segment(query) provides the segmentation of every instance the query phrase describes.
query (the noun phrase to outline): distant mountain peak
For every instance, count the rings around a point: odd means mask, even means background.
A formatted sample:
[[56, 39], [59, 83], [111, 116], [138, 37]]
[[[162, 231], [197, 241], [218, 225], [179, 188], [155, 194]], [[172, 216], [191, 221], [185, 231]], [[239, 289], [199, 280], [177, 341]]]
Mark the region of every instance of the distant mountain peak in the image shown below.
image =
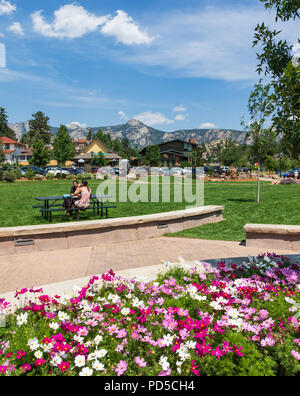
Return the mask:
[[[178, 139], [187, 141], [191, 138], [196, 139], [198, 144], [205, 144], [220, 140], [232, 139], [239, 143], [246, 143], [246, 133], [242, 131], [223, 129], [203, 129], [179, 130], [172, 132], [165, 132], [146, 125], [140, 121], [135, 119], [131, 119], [127, 123], [114, 126], [98, 127], [89, 128], [86, 125], [79, 122], [72, 122], [71, 124], [67, 125], [70, 136], [75, 140], [83, 139], [87, 137], [88, 131], [90, 128], [95, 135], [100, 128], [105, 133], [109, 133], [112, 139], [121, 139], [128, 138], [131, 144], [140, 148], [150, 145], [154, 145], [172, 140]], [[20, 140], [23, 134], [28, 133], [29, 127], [28, 121], [9, 125], [15, 132], [18, 139]], [[51, 132], [56, 135], [58, 128], [56, 127], [51, 127]]]

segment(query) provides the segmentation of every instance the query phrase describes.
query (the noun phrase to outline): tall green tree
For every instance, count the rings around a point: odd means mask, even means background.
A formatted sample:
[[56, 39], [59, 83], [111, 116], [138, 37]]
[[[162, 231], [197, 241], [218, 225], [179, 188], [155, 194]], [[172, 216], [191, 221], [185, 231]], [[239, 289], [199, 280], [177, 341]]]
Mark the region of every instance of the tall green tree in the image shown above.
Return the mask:
[[205, 146], [203, 145], [199, 145], [194, 151], [193, 149], [192, 158], [192, 166], [195, 167], [202, 167], [204, 166], [204, 162], [203, 155], [205, 151]]
[[155, 146], [149, 146], [147, 147], [145, 156], [143, 160], [144, 164], [149, 166], [154, 167], [160, 166], [161, 162], [161, 158], [160, 149], [158, 145], [153, 145]]
[[62, 125], [61, 125], [58, 131], [54, 141], [53, 148], [53, 157], [57, 162], [60, 167], [64, 167], [67, 160], [68, 161], [72, 161], [75, 155], [75, 145], [73, 142], [66, 126]]
[[219, 156], [219, 161], [225, 166], [233, 166], [238, 167], [247, 166], [248, 162], [249, 154], [249, 149], [247, 145], [241, 145], [231, 140], [227, 140]]
[[93, 133], [92, 129], [89, 129], [88, 132], [87, 136], [87, 140], [90, 142], [93, 138]]
[[274, 105], [270, 97], [270, 91], [271, 87], [270, 84], [264, 86], [260, 80], [259, 84], [256, 84], [250, 96], [248, 103], [248, 109], [250, 117], [249, 125], [247, 125], [243, 122], [244, 127], [249, 131], [247, 136], [252, 142], [251, 149], [252, 158], [258, 163], [257, 182], [257, 203], [260, 203], [260, 172], [261, 166], [267, 155], [270, 147], [276, 143], [276, 134], [273, 128], [267, 127], [268, 121], [274, 110]]
[[32, 142], [37, 139], [39, 139], [43, 141], [46, 145], [50, 144], [51, 139], [52, 135], [51, 132], [51, 128], [49, 124], [49, 117], [44, 114], [43, 112], [39, 111], [37, 113], [32, 114], [33, 119], [29, 121], [29, 125], [30, 129], [28, 133], [28, 137], [30, 141], [31, 142]]
[[51, 158], [50, 152], [48, 148], [45, 145], [43, 140], [41, 139], [35, 139], [33, 142], [32, 146], [33, 150], [33, 155], [31, 159], [30, 160], [30, 164], [40, 167], [42, 167], [46, 166], [49, 162]]
[[[253, 47], [258, 46], [262, 49], [257, 54], [258, 62], [257, 73], [266, 75], [271, 82], [272, 91], [272, 99], [275, 106], [275, 110], [272, 118], [273, 126], [278, 134], [283, 135], [283, 141], [290, 154], [293, 158], [298, 159], [300, 151], [300, 129], [299, 125], [300, 111], [300, 96], [299, 92], [300, 76], [300, 71], [293, 59], [292, 47], [296, 43], [289, 43], [285, 40], [280, 39], [281, 31], [272, 30], [263, 23], [256, 26]], [[276, 13], [276, 20], [288, 21], [293, 20], [299, 24], [300, 14], [300, 0], [259, 0], [264, 4], [267, 9], [274, 9]]]
[[98, 153], [97, 155], [93, 156], [93, 164], [98, 167], [103, 167], [108, 165], [108, 162], [105, 157], [103, 153]]
[[16, 138], [15, 132], [8, 126], [8, 117], [5, 108], [1, 107], [0, 107], [0, 137], [1, 137], [5, 136], [13, 139], [17, 139]]

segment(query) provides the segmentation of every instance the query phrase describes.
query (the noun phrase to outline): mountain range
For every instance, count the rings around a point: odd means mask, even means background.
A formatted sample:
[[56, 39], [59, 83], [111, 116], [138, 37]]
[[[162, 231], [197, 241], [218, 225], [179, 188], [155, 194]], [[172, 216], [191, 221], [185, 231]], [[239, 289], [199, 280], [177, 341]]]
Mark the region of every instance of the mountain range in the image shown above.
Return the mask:
[[[126, 123], [115, 126], [93, 127], [89, 128], [81, 126], [79, 123], [73, 123], [68, 126], [68, 131], [72, 138], [75, 140], [86, 138], [89, 130], [90, 129], [95, 133], [100, 129], [105, 133], [109, 133], [112, 139], [120, 138], [118, 139], [128, 138], [133, 147], [142, 148], [149, 145], [153, 145], [177, 139], [183, 140], [187, 141], [192, 138], [196, 140], [198, 144], [207, 144], [219, 140], [225, 140], [230, 138], [238, 143], [245, 143], [246, 139], [246, 132], [237, 130], [225, 129], [203, 129], [179, 130], [172, 132], [167, 132], [150, 127], [137, 120], [133, 119]], [[29, 121], [12, 124], [9, 124], [9, 127], [14, 130], [18, 139], [21, 139], [22, 135], [27, 133], [29, 130]], [[56, 127], [51, 127], [52, 134], [56, 135], [58, 128]]]

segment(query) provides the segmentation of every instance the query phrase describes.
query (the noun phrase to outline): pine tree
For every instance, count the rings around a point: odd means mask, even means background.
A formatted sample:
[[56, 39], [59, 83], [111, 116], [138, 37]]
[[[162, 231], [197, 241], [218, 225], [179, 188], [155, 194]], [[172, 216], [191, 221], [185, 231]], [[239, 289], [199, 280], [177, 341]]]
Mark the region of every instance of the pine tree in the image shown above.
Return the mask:
[[49, 149], [45, 146], [44, 141], [41, 139], [35, 139], [32, 146], [33, 150], [33, 155], [30, 161], [30, 164], [40, 167], [42, 167], [46, 166], [49, 162], [51, 158]]
[[30, 131], [29, 129], [28, 136], [28, 137], [31, 143], [32, 142], [36, 139], [41, 139], [46, 145], [50, 144], [52, 134], [51, 133], [51, 128], [48, 123], [49, 121], [49, 117], [44, 114], [43, 112], [39, 111], [37, 113], [32, 114], [33, 119], [29, 121]]
[[8, 127], [8, 119], [7, 114], [5, 108], [1, 107], [0, 108], [0, 137], [1, 137], [5, 136], [13, 139], [17, 139], [16, 138], [15, 132], [12, 129]]
[[68, 131], [67, 127], [63, 125], [61, 125], [57, 133], [56, 137], [54, 141], [53, 150], [53, 157], [57, 162], [60, 167], [64, 167], [66, 162], [66, 161], [71, 160], [70, 161], [74, 158], [75, 154], [75, 144], [73, 143]]

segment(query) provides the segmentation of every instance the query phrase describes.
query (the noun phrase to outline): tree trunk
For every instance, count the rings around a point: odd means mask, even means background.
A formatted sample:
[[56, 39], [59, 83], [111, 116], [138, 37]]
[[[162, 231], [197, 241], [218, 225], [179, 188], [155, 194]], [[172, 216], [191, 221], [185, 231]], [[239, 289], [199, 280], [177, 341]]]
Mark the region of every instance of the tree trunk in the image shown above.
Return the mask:
[[258, 164], [257, 182], [257, 203], [260, 203], [260, 164]]

